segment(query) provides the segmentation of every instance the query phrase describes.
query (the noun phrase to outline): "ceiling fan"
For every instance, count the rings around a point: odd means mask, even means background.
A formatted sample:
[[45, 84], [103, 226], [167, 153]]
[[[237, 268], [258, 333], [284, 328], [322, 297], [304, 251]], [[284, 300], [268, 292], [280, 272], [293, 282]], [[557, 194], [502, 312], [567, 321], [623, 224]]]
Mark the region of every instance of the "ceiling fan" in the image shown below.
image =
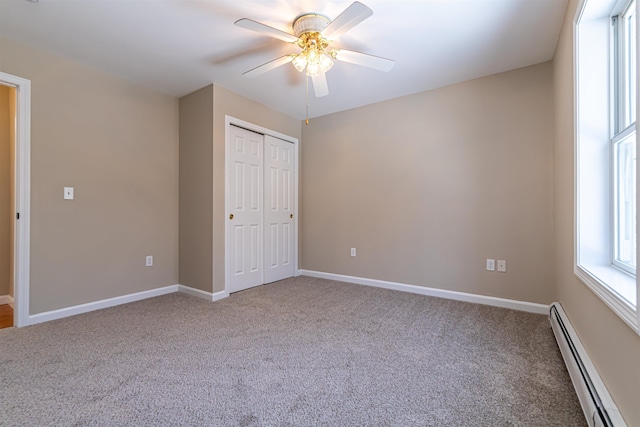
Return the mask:
[[315, 13], [306, 13], [297, 17], [292, 23], [293, 34], [288, 33], [256, 21], [246, 18], [240, 19], [234, 23], [240, 27], [258, 32], [295, 45], [302, 49], [301, 53], [285, 55], [243, 73], [247, 77], [252, 78], [290, 62], [300, 72], [306, 71], [306, 75], [311, 77], [315, 95], [319, 97], [328, 95], [329, 91], [325, 74], [333, 65], [334, 60], [347, 62], [387, 72], [393, 67], [394, 61], [385, 58], [338, 48], [332, 49], [328, 47], [343, 34], [373, 14], [373, 10], [356, 0], [332, 21], [322, 15]]

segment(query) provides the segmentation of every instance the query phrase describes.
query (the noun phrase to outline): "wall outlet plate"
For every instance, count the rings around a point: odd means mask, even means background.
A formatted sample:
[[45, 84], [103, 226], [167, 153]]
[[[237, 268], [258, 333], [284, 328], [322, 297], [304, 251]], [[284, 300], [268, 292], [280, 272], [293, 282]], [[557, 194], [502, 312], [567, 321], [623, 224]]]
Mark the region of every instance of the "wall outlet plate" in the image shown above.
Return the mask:
[[64, 187], [64, 199], [67, 200], [73, 200], [74, 198], [74, 188], [72, 187]]
[[495, 259], [487, 259], [486, 262], [486, 270], [489, 271], [495, 271]]
[[506, 260], [498, 260], [497, 263], [497, 271], [500, 272], [506, 272]]

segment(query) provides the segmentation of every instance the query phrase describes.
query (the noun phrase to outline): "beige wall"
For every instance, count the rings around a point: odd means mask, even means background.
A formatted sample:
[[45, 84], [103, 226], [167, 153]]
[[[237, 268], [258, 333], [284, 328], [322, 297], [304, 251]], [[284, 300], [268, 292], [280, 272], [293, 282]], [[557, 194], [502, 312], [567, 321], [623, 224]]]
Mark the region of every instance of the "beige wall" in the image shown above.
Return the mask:
[[213, 227], [212, 219], [213, 201], [213, 94], [214, 86], [210, 85], [180, 99], [180, 226], [179, 231], [180, 273], [179, 278], [180, 284], [212, 293], [212, 269], [213, 255], [212, 251]]
[[[303, 126], [302, 170], [302, 269], [335, 273], [539, 303], [551, 303], [555, 296], [553, 284], [552, 189], [553, 100], [550, 62], [314, 119], [309, 126]], [[507, 259], [507, 273], [485, 272], [486, 258]], [[350, 257], [350, 247], [357, 247], [357, 258]]]
[[11, 187], [10, 172], [11, 155], [10, 108], [10, 87], [0, 85], [0, 296], [9, 295], [10, 291], [11, 239]]
[[592, 292], [574, 275], [574, 173], [573, 42], [572, 24], [578, 1], [571, 0], [569, 4], [553, 63], [555, 104], [554, 187], [555, 248], [555, 279], [558, 290], [558, 298], [622, 414], [629, 426], [640, 426], [640, 337], [619, 318]]
[[266, 107], [265, 106], [236, 94], [216, 84], [214, 90], [214, 156], [213, 171], [214, 184], [213, 193], [214, 197], [213, 218], [213, 292], [224, 290], [224, 270], [225, 266], [224, 255], [225, 246], [224, 237], [224, 230], [226, 218], [225, 209], [225, 116], [229, 116], [296, 138], [301, 139], [301, 121]]
[[[178, 100], [108, 75], [103, 72], [2, 37], [0, 41], [0, 70], [31, 80], [31, 235], [30, 314], [42, 312], [174, 284], [178, 282]], [[75, 201], [65, 201], [62, 197], [64, 185], [75, 187]], [[154, 255], [154, 267], [145, 267], [145, 255]]]

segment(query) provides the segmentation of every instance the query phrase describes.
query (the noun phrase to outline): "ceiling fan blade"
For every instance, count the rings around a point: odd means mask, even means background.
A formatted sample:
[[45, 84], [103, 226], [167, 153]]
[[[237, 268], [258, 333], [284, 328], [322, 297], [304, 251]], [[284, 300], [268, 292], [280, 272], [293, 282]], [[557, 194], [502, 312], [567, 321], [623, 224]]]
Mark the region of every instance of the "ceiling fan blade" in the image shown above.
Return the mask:
[[316, 97], [323, 97], [329, 95], [329, 91], [325, 72], [320, 71], [317, 76], [312, 77], [312, 80], [314, 91]]
[[390, 71], [394, 64], [393, 60], [358, 52], [339, 49], [334, 51], [335, 59], [346, 62], [386, 72]]
[[292, 55], [286, 55], [261, 65], [246, 72], [242, 74], [249, 78], [253, 78], [292, 61], [293, 57]]
[[334, 40], [338, 38], [343, 34], [373, 14], [373, 12], [369, 7], [357, 1], [353, 3], [331, 22], [328, 25], [322, 32], [323, 37], [330, 40]]
[[293, 35], [280, 30], [275, 28], [247, 18], [236, 20], [235, 25], [240, 27], [254, 31], [279, 39], [286, 42], [293, 43], [299, 39]]

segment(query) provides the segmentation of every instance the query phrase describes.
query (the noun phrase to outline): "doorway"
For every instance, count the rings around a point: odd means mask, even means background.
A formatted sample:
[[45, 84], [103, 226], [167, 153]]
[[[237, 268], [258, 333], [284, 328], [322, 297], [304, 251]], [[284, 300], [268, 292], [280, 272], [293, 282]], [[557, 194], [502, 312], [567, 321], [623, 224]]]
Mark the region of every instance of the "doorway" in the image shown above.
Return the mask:
[[0, 306], [4, 301], [13, 311], [12, 326], [25, 326], [29, 324], [29, 278], [30, 252], [29, 245], [30, 223], [30, 108], [31, 97], [29, 80], [0, 71], [0, 117], [1, 127], [0, 144], [3, 138], [6, 142], [4, 149], [0, 145], [0, 195], [2, 210], [0, 214], [0, 254], [3, 258], [0, 262]]
[[227, 117], [226, 138], [226, 177], [225, 274], [225, 290], [230, 293], [295, 276], [297, 268], [297, 139]]
[[14, 235], [15, 224], [13, 218], [15, 210], [15, 125], [16, 99], [16, 89], [10, 86], [0, 85], [0, 329], [14, 326], [14, 250], [15, 246]]

